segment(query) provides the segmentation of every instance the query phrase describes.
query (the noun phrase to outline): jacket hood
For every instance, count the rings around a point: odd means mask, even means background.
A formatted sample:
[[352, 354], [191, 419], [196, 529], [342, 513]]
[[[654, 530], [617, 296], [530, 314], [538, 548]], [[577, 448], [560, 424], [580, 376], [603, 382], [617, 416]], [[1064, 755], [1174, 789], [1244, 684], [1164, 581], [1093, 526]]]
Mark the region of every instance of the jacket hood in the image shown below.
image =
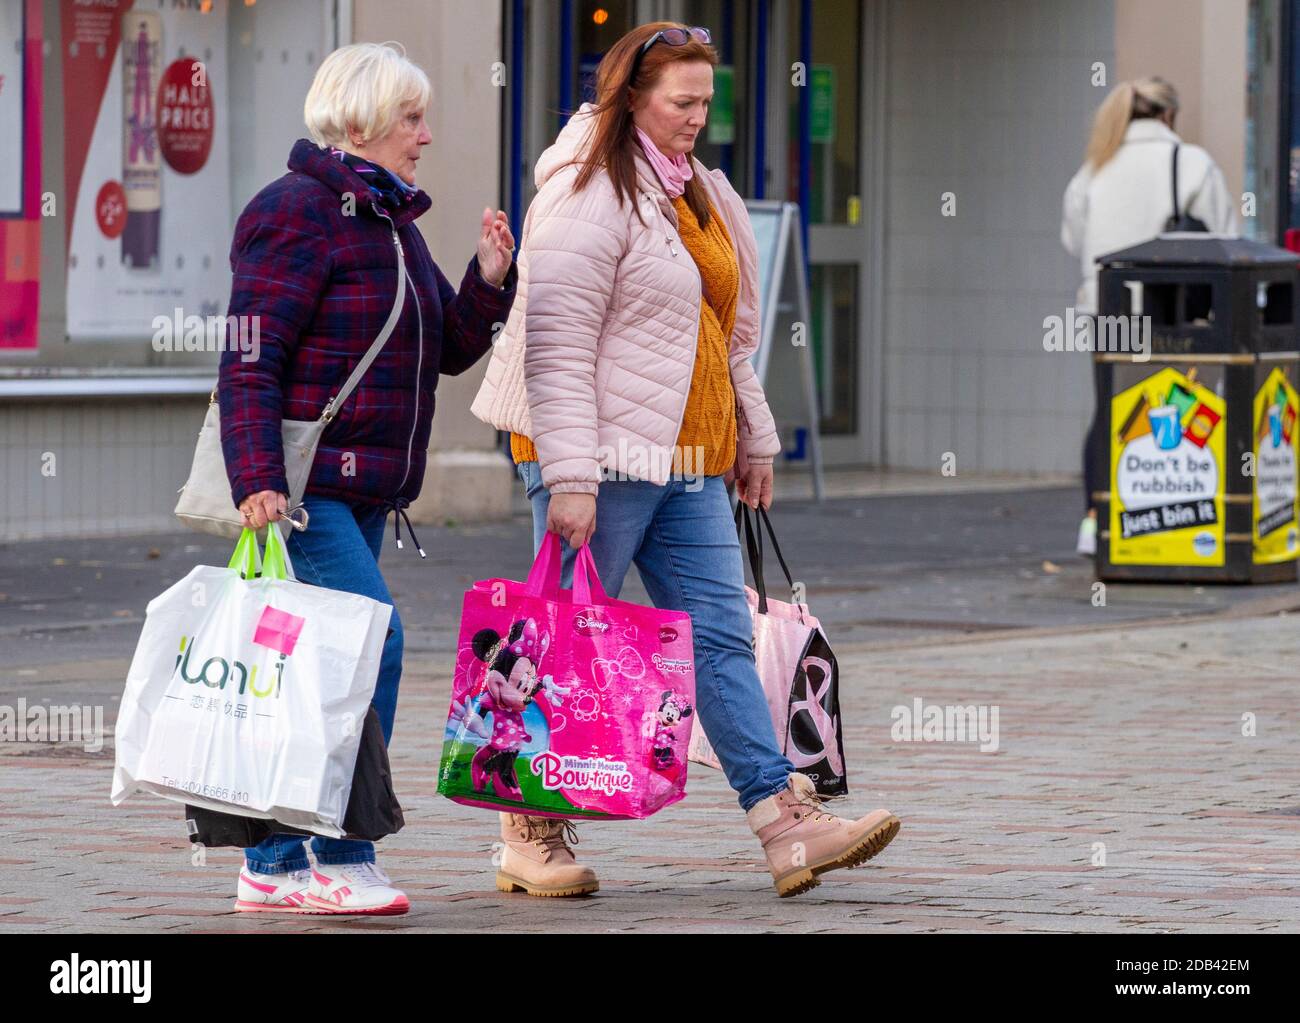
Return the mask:
[[[535, 167], [535, 187], [540, 190], [546, 182], [561, 169], [571, 163], [584, 163], [586, 151], [595, 122], [593, 115], [595, 108], [592, 103], [584, 103], [563, 128], [553, 144], [544, 151]], [[638, 149], [634, 153], [638, 186], [642, 191], [664, 198], [664, 189], [648, 160]], [[710, 173], [693, 155], [692, 164], [696, 176]]]
[[[326, 185], [340, 196], [350, 192], [359, 198], [358, 208], [374, 212], [370, 186], [344, 163], [330, 155], [328, 150], [305, 138], [294, 143], [288, 162], [289, 170], [310, 176]], [[390, 215], [397, 228], [418, 217], [428, 210], [432, 204], [430, 197], [423, 190], [418, 190], [409, 206]]]
[[564, 166], [574, 162], [581, 163], [580, 153], [586, 149], [594, 122], [592, 115], [593, 105], [586, 102], [569, 120], [553, 143], [545, 149], [535, 166], [534, 184], [539, 189]]

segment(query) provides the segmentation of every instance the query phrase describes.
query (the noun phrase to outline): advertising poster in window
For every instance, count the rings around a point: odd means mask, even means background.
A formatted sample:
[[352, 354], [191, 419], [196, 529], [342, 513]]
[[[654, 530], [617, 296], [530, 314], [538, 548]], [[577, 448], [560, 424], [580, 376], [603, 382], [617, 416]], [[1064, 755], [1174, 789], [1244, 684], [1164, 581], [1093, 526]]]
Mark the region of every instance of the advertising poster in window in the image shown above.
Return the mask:
[[1300, 460], [1300, 429], [1296, 420], [1300, 414], [1300, 398], [1282, 368], [1274, 366], [1255, 395], [1253, 411], [1255, 466], [1253, 513], [1253, 559], [1256, 564], [1290, 561], [1297, 558], [1298, 497], [1297, 492], [1297, 464]]
[[67, 332], [74, 339], [152, 337], [154, 317], [205, 317], [222, 313], [229, 296], [228, 248], [231, 234], [227, 52], [228, 0], [62, 0], [65, 171], [71, 217], [68, 232]]
[[1225, 532], [1224, 511], [1226, 404], [1215, 392], [1197, 381], [1195, 368], [1186, 375], [1171, 367], [1148, 376], [1112, 396], [1110, 561], [1115, 564], [1219, 566], [1225, 565]]
[[0, 5], [0, 138], [6, 141], [0, 148], [0, 350], [33, 349], [38, 342], [41, 200], [40, 177], [41, 116], [42, 16], [40, 0], [14, 0]]

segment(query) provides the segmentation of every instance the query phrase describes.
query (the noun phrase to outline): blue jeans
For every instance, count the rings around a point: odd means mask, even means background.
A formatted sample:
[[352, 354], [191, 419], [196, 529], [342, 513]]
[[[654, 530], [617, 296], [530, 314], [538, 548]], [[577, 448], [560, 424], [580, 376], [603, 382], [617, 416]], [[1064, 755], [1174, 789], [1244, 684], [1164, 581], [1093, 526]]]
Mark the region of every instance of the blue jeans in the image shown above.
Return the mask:
[[[617, 597], [630, 564], [635, 563], [655, 607], [689, 612], [692, 621], [696, 677], [696, 710], [731, 787], [738, 793], [741, 808], [746, 811], [763, 799], [785, 790], [793, 766], [779, 749], [751, 647], [752, 617], [744, 593], [743, 564], [723, 476], [709, 476], [685, 481], [677, 476], [664, 486], [636, 480], [602, 481], [597, 496], [596, 529], [589, 544], [603, 586], [610, 597]], [[539, 464], [530, 460], [516, 466], [532, 508], [535, 552], [545, 537], [550, 492], [542, 485]], [[570, 587], [575, 551], [564, 542], [562, 586]]]
[[[286, 545], [299, 582], [363, 595], [388, 604], [394, 603], [378, 567], [387, 510], [376, 506], [355, 506], [336, 499], [308, 496], [303, 499], [311, 521], [307, 531], [291, 531]], [[395, 606], [382, 654], [372, 705], [378, 714], [386, 744], [391, 740], [402, 664], [403, 629]], [[244, 850], [249, 868], [264, 873], [280, 873], [309, 868], [304, 836], [278, 833]], [[312, 851], [322, 865], [373, 862], [376, 856], [372, 842], [318, 837], [312, 838]]]

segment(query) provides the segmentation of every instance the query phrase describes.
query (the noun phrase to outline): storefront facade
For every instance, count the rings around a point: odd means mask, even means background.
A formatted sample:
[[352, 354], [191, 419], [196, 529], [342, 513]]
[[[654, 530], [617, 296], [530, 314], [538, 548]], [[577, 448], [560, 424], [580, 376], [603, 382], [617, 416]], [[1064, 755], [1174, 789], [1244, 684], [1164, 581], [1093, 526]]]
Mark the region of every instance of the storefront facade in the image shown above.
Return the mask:
[[[293, 142], [304, 135], [303, 99], [323, 55], [349, 41], [399, 39], [432, 78], [436, 97], [428, 119], [435, 138], [458, 140], [427, 150], [419, 181], [436, 199], [420, 224], [435, 258], [445, 267], [462, 266], [474, 250], [482, 207], [498, 205], [501, 90], [491, 80], [502, 37], [499, 4], [376, 0], [2, 0], [0, 50], [15, 55], [0, 66], [0, 131], [25, 141], [0, 176], [3, 279], [0, 283], [0, 539], [124, 533], [179, 528], [171, 510], [187, 473], [220, 354], [192, 323], [225, 313], [229, 295], [229, 248], [236, 217], [255, 192], [283, 173]], [[412, 514], [427, 520], [501, 514], [509, 505], [511, 482], [494, 448], [496, 434], [466, 416], [475, 381], [443, 379], [424, 497]], [[132, 120], [156, 116], [161, 152], [132, 148]], [[186, 70], [171, 94], [162, 83]], [[123, 230], [122, 219], [146, 225], [145, 230]], [[201, 63], [202, 89], [188, 79]], [[177, 127], [170, 138], [163, 127], [168, 117]]]
[[[421, 223], [435, 257], [447, 267], [464, 262], [485, 204], [507, 209], [518, 229], [532, 195], [532, 164], [586, 94], [599, 55], [630, 26], [657, 18], [709, 26], [722, 60], [709, 128], [697, 156], [726, 171], [743, 196], [797, 201], [805, 212], [812, 306], [809, 326], [826, 463], [966, 472], [1075, 472], [1092, 397], [1086, 356], [1044, 351], [1042, 321], [1070, 306], [1079, 271], [1057, 241], [1061, 193], [1080, 162], [1092, 111], [1118, 80], [1156, 72], [1176, 82], [1185, 97], [1179, 132], [1213, 152], [1236, 194], [1255, 193], [1257, 212], [1245, 222], [1257, 237], [1279, 237], [1292, 205], [1287, 74], [1291, 0], [1001, 0], [608, 0], [135, 0], [133, 10], [160, 13], [159, 75], [183, 55], [211, 52], [215, 125], [203, 169], [183, 175], [162, 156], [157, 266], [123, 268], [124, 241], [98, 222], [95, 202], [106, 180], [125, 180], [123, 120], [133, 96], [121, 79], [141, 72], [123, 56], [98, 56], [93, 13], [133, 6], [125, 0], [12, 0], [27, 11], [28, 54], [40, 54], [40, 188], [21, 201], [10, 178], [0, 177], [0, 216], [39, 266], [35, 321], [6, 316], [7, 340], [0, 341], [0, 455], [7, 485], [0, 501], [0, 538], [171, 527], [170, 496], [183, 479], [216, 359], [209, 353], [158, 350], [138, 312], [159, 304], [200, 313], [221, 301], [231, 226], [246, 200], [279, 172], [301, 125], [301, 100], [323, 52], [350, 40], [399, 39], [434, 80], [433, 135], [419, 174], [435, 205]], [[418, 514], [428, 520], [504, 514], [514, 485], [492, 432], [468, 416], [478, 373], [441, 383], [429, 475]], [[83, 99], [88, 65], [105, 77], [97, 116], [87, 120]], [[56, 216], [41, 216], [30, 201], [51, 192], [63, 203]], [[787, 436], [790, 472], [806, 465], [806, 454]], [[150, 271], [171, 290], [165, 296], [137, 283]]]

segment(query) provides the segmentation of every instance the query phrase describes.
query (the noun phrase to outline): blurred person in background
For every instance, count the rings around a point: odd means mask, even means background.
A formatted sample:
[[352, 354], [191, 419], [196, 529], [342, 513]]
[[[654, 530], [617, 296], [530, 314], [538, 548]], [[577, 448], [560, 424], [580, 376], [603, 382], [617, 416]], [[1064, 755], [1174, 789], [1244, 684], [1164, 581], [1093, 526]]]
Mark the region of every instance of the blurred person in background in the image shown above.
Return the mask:
[[[1068, 184], [1063, 203], [1061, 242], [1070, 254], [1080, 259], [1082, 279], [1076, 298], [1076, 313], [1091, 317], [1094, 343], [1097, 339], [1097, 258], [1151, 239], [1167, 230], [1202, 230], [1235, 236], [1240, 230], [1238, 216], [1222, 172], [1204, 148], [1183, 142], [1173, 129], [1180, 104], [1174, 86], [1156, 76], [1118, 84], [1105, 99], [1095, 115], [1084, 164]], [[1083, 449], [1085, 516], [1079, 527], [1077, 550], [1083, 556], [1095, 555], [1097, 526], [1094, 494], [1107, 489], [1107, 480], [1098, 476], [1104, 439], [1099, 431], [1100, 365], [1094, 360], [1094, 411]], [[1178, 196], [1176, 209], [1172, 182], [1175, 157], [1177, 161]]]

